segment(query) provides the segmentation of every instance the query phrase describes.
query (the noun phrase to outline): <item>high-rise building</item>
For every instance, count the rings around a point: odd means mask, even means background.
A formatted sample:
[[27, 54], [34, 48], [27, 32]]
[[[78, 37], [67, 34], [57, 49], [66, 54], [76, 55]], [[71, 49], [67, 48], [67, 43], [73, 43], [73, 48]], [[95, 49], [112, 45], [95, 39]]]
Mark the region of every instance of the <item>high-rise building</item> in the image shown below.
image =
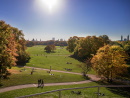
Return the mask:
[[128, 34], [127, 39], [129, 42], [129, 36]]
[[122, 34], [121, 36], [121, 41], [129, 41], [129, 36], [128, 34], [127, 38], [123, 38]]
[[121, 34], [121, 41], [123, 41], [123, 36]]

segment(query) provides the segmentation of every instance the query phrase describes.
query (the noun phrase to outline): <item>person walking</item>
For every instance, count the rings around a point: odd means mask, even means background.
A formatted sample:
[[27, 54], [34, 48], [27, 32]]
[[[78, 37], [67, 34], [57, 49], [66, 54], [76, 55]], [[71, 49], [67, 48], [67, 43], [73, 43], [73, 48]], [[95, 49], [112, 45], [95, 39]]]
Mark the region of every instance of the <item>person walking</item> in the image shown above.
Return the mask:
[[44, 82], [42, 78], [41, 80], [41, 86], [43, 89], [44, 86]]
[[38, 79], [38, 87], [40, 87], [41, 81], [41, 79]]

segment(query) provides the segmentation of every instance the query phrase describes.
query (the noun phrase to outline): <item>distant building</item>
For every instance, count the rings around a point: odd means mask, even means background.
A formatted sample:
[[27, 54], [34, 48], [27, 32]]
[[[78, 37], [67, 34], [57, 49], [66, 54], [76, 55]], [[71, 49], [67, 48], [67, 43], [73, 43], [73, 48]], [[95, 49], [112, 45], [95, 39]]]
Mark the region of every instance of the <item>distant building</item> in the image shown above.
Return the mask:
[[122, 34], [121, 37], [121, 41], [129, 41], [129, 34], [126, 39], [125, 37], [124, 40]]
[[128, 34], [127, 39], [129, 42], [129, 36]]
[[121, 34], [121, 41], [123, 41], [123, 36]]
[[60, 41], [63, 41], [63, 39], [60, 39]]
[[53, 36], [52, 40], [55, 41], [55, 38]]

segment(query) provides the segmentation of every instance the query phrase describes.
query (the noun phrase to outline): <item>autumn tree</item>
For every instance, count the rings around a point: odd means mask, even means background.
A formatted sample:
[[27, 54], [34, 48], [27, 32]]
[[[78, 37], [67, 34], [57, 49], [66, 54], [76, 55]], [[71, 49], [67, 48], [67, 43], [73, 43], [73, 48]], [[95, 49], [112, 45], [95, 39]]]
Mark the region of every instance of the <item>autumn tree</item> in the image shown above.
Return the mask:
[[46, 52], [50, 53], [51, 52], [53, 51], [53, 53], [56, 48], [55, 45], [48, 45], [43, 49], [47, 51]]
[[[7, 68], [11, 68], [12, 66], [16, 65], [16, 63], [20, 61], [20, 62], [24, 62], [28, 60], [29, 60], [29, 56], [27, 52], [26, 51], [25, 42], [26, 44], [24, 37], [24, 36], [21, 30], [16, 29], [18, 28], [12, 27], [8, 24], [7, 25], [4, 21], [0, 21], [0, 77], [3, 77], [8, 75], [8, 71]], [[18, 58], [22, 57], [22, 59], [20, 59]]]
[[16, 49], [17, 43], [16, 45], [14, 34], [12, 32], [11, 26], [7, 24], [3, 21], [0, 21], [0, 77], [4, 77], [5, 78], [9, 73], [7, 69], [7, 68], [11, 68], [12, 66], [16, 65], [16, 56], [18, 56], [16, 52], [18, 50]]
[[96, 71], [98, 75], [107, 79], [108, 81], [109, 82], [113, 80], [113, 78], [115, 78], [127, 72], [127, 66], [125, 60], [125, 59], [127, 56], [125, 53], [125, 52], [122, 47], [118, 46], [113, 46], [107, 45], [103, 47], [98, 50], [97, 54], [93, 57], [91, 61], [92, 65], [92, 68]]

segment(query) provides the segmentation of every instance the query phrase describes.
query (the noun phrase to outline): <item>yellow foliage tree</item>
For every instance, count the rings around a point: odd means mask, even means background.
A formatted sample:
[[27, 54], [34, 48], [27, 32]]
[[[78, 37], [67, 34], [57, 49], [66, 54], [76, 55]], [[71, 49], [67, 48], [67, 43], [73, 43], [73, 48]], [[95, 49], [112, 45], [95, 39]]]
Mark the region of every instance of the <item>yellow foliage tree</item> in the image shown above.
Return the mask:
[[127, 56], [125, 53], [125, 51], [119, 46], [113, 46], [107, 45], [103, 47], [98, 50], [97, 54], [93, 57], [91, 61], [93, 69], [97, 72], [98, 75], [107, 79], [109, 83], [110, 82], [114, 79], [112, 78], [115, 78], [120, 75], [125, 73], [126, 71], [127, 73], [127, 66], [125, 60]]

